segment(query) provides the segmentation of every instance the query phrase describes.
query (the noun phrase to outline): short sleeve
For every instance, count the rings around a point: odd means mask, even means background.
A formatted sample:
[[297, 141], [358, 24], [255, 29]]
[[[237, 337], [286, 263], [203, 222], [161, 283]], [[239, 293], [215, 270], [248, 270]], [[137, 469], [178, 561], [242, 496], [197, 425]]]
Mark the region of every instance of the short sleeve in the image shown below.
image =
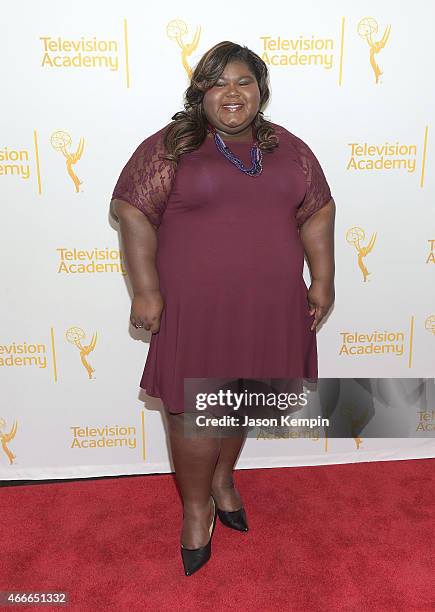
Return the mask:
[[139, 145], [123, 168], [113, 191], [112, 199], [119, 199], [127, 202], [139, 209], [148, 219], [155, 229], [160, 226], [172, 185], [175, 173], [174, 164], [169, 160], [163, 159], [162, 155], [166, 152], [163, 141], [165, 128], [162, 129], [148, 137]]
[[307, 188], [305, 196], [298, 208], [295, 216], [298, 228], [300, 228], [306, 220], [325, 205], [331, 200], [331, 191], [321, 166], [317, 158], [307, 144], [298, 137], [293, 136], [295, 145], [301, 165], [306, 177]]

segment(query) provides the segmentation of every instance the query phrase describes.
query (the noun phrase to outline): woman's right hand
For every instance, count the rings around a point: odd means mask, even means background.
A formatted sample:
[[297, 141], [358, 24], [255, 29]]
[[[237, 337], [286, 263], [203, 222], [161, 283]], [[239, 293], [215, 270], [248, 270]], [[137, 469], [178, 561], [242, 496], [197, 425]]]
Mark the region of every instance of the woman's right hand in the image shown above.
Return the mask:
[[161, 292], [157, 290], [155, 291], [150, 291], [144, 294], [135, 296], [132, 302], [130, 318], [131, 323], [136, 327], [142, 327], [145, 329], [154, 333], [158, 332], [160, 327], [160, 319], [164, 304]]

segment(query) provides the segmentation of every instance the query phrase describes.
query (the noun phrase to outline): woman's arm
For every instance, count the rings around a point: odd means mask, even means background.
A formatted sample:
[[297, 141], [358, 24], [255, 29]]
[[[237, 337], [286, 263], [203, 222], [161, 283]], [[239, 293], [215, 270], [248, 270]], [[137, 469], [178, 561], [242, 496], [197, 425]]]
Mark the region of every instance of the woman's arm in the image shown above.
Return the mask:
[[335, 273], [334, 246], [335, 203], [332, 197], [329, 202], [309, 217], [300, 228], [300, 235], [308, 261], [312, 280], [308, 295], [308, 303], [310, 310], [310, 314], [316, 314], [311, 330], [317, 326], [330, 309], [335, 299], [334, 280]]
[[160, 290], [158, 274], [155, 263], [155, 259], [158, 243], [156, 231], [147, 218], [142, 212], [127, 202], [117, 199], [112, 199], [110, 205], [111, 215], [119, 222], [121, 238], [127, 271], [133, 290], [133, 298], [130, 319], [134, 326], [141, 326], [154, 333], [158, 331], [160, 326], [160, 316], [164, 305]]

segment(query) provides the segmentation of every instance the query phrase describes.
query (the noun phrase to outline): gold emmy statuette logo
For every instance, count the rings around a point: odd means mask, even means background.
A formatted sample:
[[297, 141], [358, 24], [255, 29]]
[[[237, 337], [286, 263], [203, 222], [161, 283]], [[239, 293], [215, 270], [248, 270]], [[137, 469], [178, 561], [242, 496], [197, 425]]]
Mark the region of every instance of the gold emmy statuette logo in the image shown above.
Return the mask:
[[357, 26], [357, 31], [360, 37], [366, 40], [370, 49], [370, 63], [375, 75], [375, 83], [378, 84], [380, 75], [383, 74], [375, 59], [375, 54], [379, 53], [385, 46], [388, 40], [390, 34], [391, 26], [387, 26], [381, 39], [377, 41], [374, 40], [373, 35], [378, 33], [379, 27], [377, 21], [371, 17], [367, 17], [362, 19], [361, 19]]
[[167, 25], [166, 32], [169, 39], [176, 41], [181, 50], [182, 64], [190, 80], [192, 74], [192, 70], [187, 61], [187, 57], [193, 53], [197, 49], [199, 41], [201, 30], [200, 26], [197, 27], [192, 42], [184, 42], [182, 38], [188, 34], [188, 28], [185, 22], [179, 19], [171, 20]]
[[6, 421], [2, 418], [0, 418], [0, 441], [1, 447], [3, 451], [9, 459], [9, 462], [11, 465], [16, 457], [8, 447], [8, 443], [12, 441], [15, 437], [17, 430], [17, 422], [15, 421], [11, 428], [9, 432], [4, 432], [3, 430], [6, 425]]
[[346, 241], [350, 244], [354, 246], [357, 252], [358, 256], [358, 265], [363, 275], [364, 282], [366, 282], [367, 278], [370, 273], [367, 269], [365, 265], [363, 260], [372, 250], [375, 243], [377, 234], [375, 232], [371, 237], [369, 243], [365, 246], [361, 245], [361, 241], [365, 240], [365, 234], [363, 229], [359, 227], [353, 227], [347, 231], [346, 236]]
[[94, 349], [96, 345], [97, 333], [93, 334], [91, 341], [88, 345], [83, 345], [81, 341], [85, 338], [86, 334], [85, 334], [84, 330], [78, 327], [70, 327], [66, 332], [66, 337], [67, 341], [75, 345], [79, 349], [80, 353], [80, 358], [83, 365], [88, 373], [89, 380], [93, 378], [92, 374], [95, 371], [85, 358], [89, 355]]
[[432, 332], [435, 336], [435, 315], [431, 315], [429, 316], [428, 316], [425, 322], [425, 329]]
[[81, 159], [84, 147], [84, 139], [81, 137], [76, 151], [72, 154], [68, 149], [72, 143], [71, 137], [67, 132], [58, 130], [52, 134], [50, 140], [51, 144], [56, 151], [60, 151], [64, 156], [66, 160], [67, 171], [75, 186], [76, 192], [79, 192], [79, 185], [83, 183], [81, 182], [73, 170], [73, 166]]
[[356, 450], [360, 450], [359, 449], [364, 439], [358, 435], [358, 431], [364, 423], [365, 425], [368, 414], [367, 406], [362, 414], [358, 417], [354, 416], [352, 407], [343, 407], [341, 411], [349, 417], [351, 421], [351, 433], [353, 438], [356, 445]]

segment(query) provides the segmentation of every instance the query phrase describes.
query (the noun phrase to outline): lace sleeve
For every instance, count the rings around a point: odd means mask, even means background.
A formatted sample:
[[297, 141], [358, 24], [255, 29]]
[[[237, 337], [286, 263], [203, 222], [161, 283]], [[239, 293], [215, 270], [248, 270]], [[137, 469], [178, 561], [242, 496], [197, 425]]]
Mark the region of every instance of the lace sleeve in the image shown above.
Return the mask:
[[299, 229], [307, 219], [325, 205], [331, 200], [331, 191], [321, 166], [318, 160], [308, 145], [298, 137], [294, 136], [294, 144], [300, 160], [301, 165], [306, 176], [307, 188], [305, 196], [296, 213], [296, 221]]
[[175, 172], [172, 162], [161, 158], [164, 148], [163, 138], [165, 128], [163, 128], [145, 139], [136, 149], [122, 170], [112, 194], [112, 199], [119, 199], [131, 204], [145, 214], [152, 225], [156, 229], [160, 226], [172, 185]]

